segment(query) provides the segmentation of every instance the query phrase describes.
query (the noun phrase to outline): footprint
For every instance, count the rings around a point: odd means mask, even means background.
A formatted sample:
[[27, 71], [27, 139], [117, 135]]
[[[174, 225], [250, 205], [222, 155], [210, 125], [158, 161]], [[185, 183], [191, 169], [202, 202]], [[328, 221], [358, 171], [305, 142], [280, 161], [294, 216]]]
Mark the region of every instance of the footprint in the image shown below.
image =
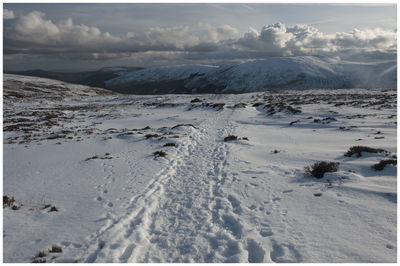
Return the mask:
[[72, 242], [67, 241], [63, 241], [60, 243], [64, 246], [68, 247], [71, 243]]
[[301, 262], [301, 257], [300, 253], [296, 250], [292, 244], [279, 244], [274, 241], [273, 242], [272, 250], [270, 254], [272, 262], [285, 263], [297, 263]]
[[120, 257], [119, 260], [122, 262], [127, 262], [127, 261], [130, 257], [132, 254], [133, 250], [135, 246], [134, 244], [129, 244], [131, 245], [128, 245], [125, 249], [123, 253]]
[[263, 237], [268, 237], [273, 235], [273, 233], [271, 229], [269, 228], [262, 228], [259, 233], [261, 233], [259, 234]]
[[240, 205], [240, 201], [235, 197], [231, 195], [230, 196], [229, 194], [228, 199], [231, 204], [233, 208], [235, 213], [237, 214], [241, 214], [242, 213], [242, 209]]
[[76, 243], [72, 243], [73, 247], [76, 248], [80, 248], [83, 246], [80, 244]]
[[282, 193], [289, 193], [293, 192], [293, 189], [288, 190], [282, 191]]
[[250, 210], [254, 210], [258, 207], [254, 204], [248, 207]]
[[224, 256], [227, 257], [231, 257], [236, 255], [240, 253], [240, 248], [238, 242], [230, 240], [229, 240], [223, 253]]
[[248, 239], [247, 242], [248, 258], [248, 262], [253, 263], [262, 263], [264, 260], [265, 252], [261, 247], [256, 241], [252, 239]]
[[102, 197], [99, 196], [95, 199], [98, 201], [102, 201], [103, 200]]
[[279, 201], [283, 198], [279, 197], [274, 197], [272, 200], [274, 202]]
[[117, 249], [120, 245], [121, 244], [115, 243], [110, 245], [110, 249], [114, 249], [113, 250]]
[[226, 229], [232, 232], [233, 235], [239, 238], [241, 238], [243, 226], [240, 223], [236, 218], [230, 215], [224, 215], [222, 216], [223, 222], [222, 226]]
[[109, 207], [113, 207], [113, 203], [112, 202], [108, 202], [107, 205]]

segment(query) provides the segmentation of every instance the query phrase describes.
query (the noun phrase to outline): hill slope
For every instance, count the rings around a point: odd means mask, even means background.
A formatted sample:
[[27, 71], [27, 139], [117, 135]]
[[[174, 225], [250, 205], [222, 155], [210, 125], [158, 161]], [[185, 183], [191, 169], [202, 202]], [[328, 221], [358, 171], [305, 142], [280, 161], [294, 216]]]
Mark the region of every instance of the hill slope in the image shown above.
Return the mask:
[[12, 74], [28, 76], [39, 77], [53, 79], [71, 83], [97, 87], [105, 88], [104, 82], [114, 78], [119, 77], [119, 73], [122, 73], [127, 71], [132, 72], [143, 68], [137, 67], [125, 67], [108, 67], [102, 68], [96, 71], [78, 72], [63, 72], [49, 71], [37, 69], [38, 70], [16, 71], [7, 71], [4, 73]]
[[396, 74], [397, 69], [396, 62], [388, 62], [368, 64], [364, 63], [345, 62], [329, 58], [310, 56], [302, 57], [285, 57], [264, 59], [220, 66], [194, 65], [187, 65], [149, 68], [133, 72], [124, 72], [118, 77], [104, 82], [107, 88], [126, 93], [149, 94], [180, 93], [224, 93], [233, 92], [237, 93], [270, 90], [275, 89], [303, 89], [326, 88], [353, 88], [357, 87], [376, 88], [384, 87], [395, 88], [397, 83]]
[[[199, 263], [246, 262], [326, 262], [397, 262], [397, 91], [393, 89], [345, 89], [279, 90], [260, 93], [183, 95], [135, 95], [103, 94], [103, 90], [46, 79], [5, 75], [3, 107], [3, 195], [15, 200], [3, 206], [3, 254], [5, 263], [52, 262], [60, 263], [119, 262], [194, 262]], [[304, 167], [322, 161], [338, 163], [337, 172], [328, 172], [318, 180], [305, 172]], [[360, 155], [346, 156], [353, 146], [367, 146]], [[379, 171], [370, 167], [383, 160], [392, 162]], [[224, 141], [230, 135], [238, 136], [238, 140]]]

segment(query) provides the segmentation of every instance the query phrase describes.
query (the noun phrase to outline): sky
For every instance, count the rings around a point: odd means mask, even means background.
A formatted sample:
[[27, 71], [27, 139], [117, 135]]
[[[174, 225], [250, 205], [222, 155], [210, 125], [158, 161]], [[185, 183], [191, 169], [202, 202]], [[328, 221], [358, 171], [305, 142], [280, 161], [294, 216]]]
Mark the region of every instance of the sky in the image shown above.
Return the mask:
[[125, 3], [121, 4], [91, 3], [84, 4], [70, 3], [55, 4], [5, 3], [3, 7], [3, 66], [5, 70], [18, 70], [37, 69], [69, 71], [92, 70], [108, 66], [136, 66], [147, 67], [163, 65], [192, 64], [217, 64], [229, 61], [244, 61], [279, 56], [299, 56], [312, 55], [327, 56], [349, 60], [366, 61], [396, 59], [397, 51], [397, 16], [395, 4], [282, 4], [263, 3], [241, 4], [234, 3], [168, 4]]

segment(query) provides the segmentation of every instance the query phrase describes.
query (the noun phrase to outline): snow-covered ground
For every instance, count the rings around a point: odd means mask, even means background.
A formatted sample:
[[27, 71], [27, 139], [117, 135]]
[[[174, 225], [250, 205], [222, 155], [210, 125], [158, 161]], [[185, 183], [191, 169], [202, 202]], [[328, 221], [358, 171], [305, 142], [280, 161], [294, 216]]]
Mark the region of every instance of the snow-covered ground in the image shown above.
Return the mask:
[[[396, 152], [396, 89], [370, 89], [275, 91], [232, 95], [179, 95], [145, 96], [110, 94], [103, 90], [38, 78], [4, 75], [4, 157], [3, 194], [15, 198], [16, 211], [9, 207], [3, 208], [3, 262], [31, 262], [36, 261], [57, 262], [396, 262], [397, 238], [397, 167], [389, 164], [381, 171], [374, 171], [371, 166], [383, 159], [392, 159]], [[320, 161], [339, 162], [339, 170], [317, 179], [304, 173], [304, 167]], [[344, 157], [350, 147], [358, 145], [387, 150], [382, 153], [362, 153], [361, 157]], [[224, 142], [227, 135], [236, 135], [242, 139]], [[155, 151], [166, 151], [166, 157], [154, 156]], [[63, 252], [48, 252], [55, 244]]]

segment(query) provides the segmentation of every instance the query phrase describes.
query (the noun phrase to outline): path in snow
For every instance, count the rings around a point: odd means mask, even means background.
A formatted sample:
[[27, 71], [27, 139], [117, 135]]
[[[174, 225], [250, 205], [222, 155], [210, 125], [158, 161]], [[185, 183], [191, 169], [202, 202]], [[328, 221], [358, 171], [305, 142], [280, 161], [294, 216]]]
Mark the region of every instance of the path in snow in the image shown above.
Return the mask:
[[184, 141], [179, 144], [176, 157], [168, 158], [169, 166], [158, 174], [142, 194], [133, 198], [126, 208], [125, 215], [111, 219], [109, 223], [92, 237], [87, 245], [87, 251], [84, 255], [84, 262], [248, 262], [262, 262], [265, 252], [253, 239], [243, 239], [243, 225], [238, 217], [241, 212], [240, 202], [233, 196], [222, 190], [222, 186], [227, 182], [232, 182], [232, 176], [229, 172], [228, 167], [229, 145], [221, 140], [226, 136], [234, 133], [234, 127], [230, 118], [233, 111], [215, 112], [215, 117], [210, 118], [200, 125], [199, 129], [191, 129], [191, 134]]

